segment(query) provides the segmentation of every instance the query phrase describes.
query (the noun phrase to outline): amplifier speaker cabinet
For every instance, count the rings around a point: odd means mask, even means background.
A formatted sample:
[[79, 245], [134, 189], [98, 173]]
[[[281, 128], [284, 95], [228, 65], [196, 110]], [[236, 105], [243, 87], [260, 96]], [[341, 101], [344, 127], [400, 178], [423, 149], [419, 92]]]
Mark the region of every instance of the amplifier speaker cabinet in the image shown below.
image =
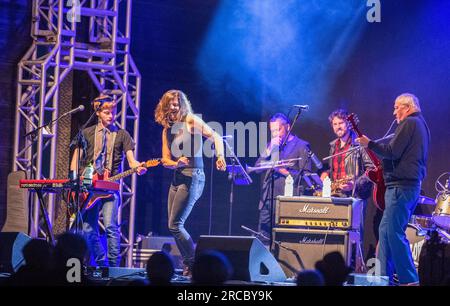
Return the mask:
[[332, 197], [328, 198], [322, 197], [298, 196], [290, 197], [282, 196], [278, 196], [276, 202], [275, 223], [276, 227], [290, 227], [317, 228], [352, 229], [359, 230], [362, 216], [362, 201], [354, 198], [342, 198]]
[[279, 228], [273, 228], [273, 240], [272, 249], [274, 255], [288, 278], [295, 277], [299, 271], [313, 269], [315, 269], [315, 263], [323, 258], [326, 254], [336, 251], [340, 252], [343, 256], [348, 266], [355, 268], [357, 256], [361, 256], [359, 232], [355, 231], [331, 230], [309, 229]]
[[181, 269], [183, 268], [181, 255], [177, 247], [173, 237], [153, 236], [144, 236], [138, 235], [136, 246], [133, 250], [133, 259], [135, 268], [146, 268], [147, 261], [153, 254], [159, 251], [164, 251], [168, 253], [172, 256], [174, 263], [175, 269]]

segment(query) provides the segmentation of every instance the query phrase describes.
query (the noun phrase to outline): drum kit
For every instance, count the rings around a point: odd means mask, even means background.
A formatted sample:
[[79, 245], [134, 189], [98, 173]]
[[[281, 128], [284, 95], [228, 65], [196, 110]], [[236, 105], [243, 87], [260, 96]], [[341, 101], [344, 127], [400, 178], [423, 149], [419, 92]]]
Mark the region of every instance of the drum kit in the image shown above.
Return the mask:
[[[406, 231], [406, 234], [410, 244], [414, 261], [417, 268], [420, 254], [423, 245], [430, 236], [430, 232], [437, 232], [440, 237], [442, 242], [449, 244], [450, 242], [450, 172], [445, 172], [435, 181], [435, 188], [438, 193], [435, 200], [424, 196], [420, 196], [415, 210], [411, 218]], [[446, 176], [448, 177], [443, 184], [443, 178]]]

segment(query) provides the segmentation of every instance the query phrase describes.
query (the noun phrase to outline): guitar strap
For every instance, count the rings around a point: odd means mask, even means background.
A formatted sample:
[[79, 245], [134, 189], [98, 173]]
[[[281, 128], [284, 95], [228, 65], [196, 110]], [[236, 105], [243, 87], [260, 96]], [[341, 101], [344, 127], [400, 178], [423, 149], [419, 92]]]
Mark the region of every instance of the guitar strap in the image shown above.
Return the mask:
[[107, 169], [109, 169], [112, 173], [112, 167], [114, 150], [115, 142], [117, 134], [117, 131], [115, 131], [111, 133], [111, 143], [108, 147], [107, 154]]
[[[112, 165], [113, 161], [114, 147], [117, 134], [117, 130], [112, 132], [111, 131], [110, 143], [107, 144], [107, 149], [106, 160], [105, 165], [106, 163], [106, 168], [112, 172]], [[98, 131], [98, 124], [95, 128], [94, 139], [94, 154], [95, 155], [96, 149], [100, 144], [98, 143], [96, 135], [97, 135]], [[94, 160], [97, 158], [94, 156]]]

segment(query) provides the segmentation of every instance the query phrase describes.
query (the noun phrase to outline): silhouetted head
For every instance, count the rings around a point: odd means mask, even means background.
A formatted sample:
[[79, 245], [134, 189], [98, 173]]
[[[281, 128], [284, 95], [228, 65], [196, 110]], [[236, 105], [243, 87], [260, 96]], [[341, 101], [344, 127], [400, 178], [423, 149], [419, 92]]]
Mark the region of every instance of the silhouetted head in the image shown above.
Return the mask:
[[223, 254], [219, 252], [215, 251], [205, 251], [196, 257], [193, 267], [192, 272], [192, 277], [193, 283], [197, 284], [206, 285], [221, 285], [231, 278], [233, 271], [232, 266], [227, 257]]
[[25, 245], [22, 251], [25, 261], [27, 266], [35, 268], [47, 268], [52, 261], [52, 253], [53, 249], [51, 245], [47, 241], [40, 239], [32, 239]]
[[84, 237], [78, 234], [69, 233], [65, 233], [58, 237], [57, 243], [55, 247], [55, 255], [57, 264], [62, 265], [66, 265], [68, 259], [74, 258], [79, 259], [82, 264], [84, 263], [86, 258], [88, 254], [88, 247]]
[[325, 284], [324, 278], [320, 272], [315, 270], [305, 270], [298, 273], [297, 279], [296, 281], [298, 286], [324, 286]]
[[172, 278], [174, 274], [174, 264], [171, 255], [163, 251], [161, 251], [153, 254], [149, 259], [147, 263], [147, 276], [150, 282], [150, 285], [169, 285]]
[[323, 275], [325, 281], [325, 285], [330, 286], [342, 286], [351, 270], [346, 264], [344, 258], [341, 253], [336, 251], [326, 254], [322, 261], [318, 261], [315, 265], [316, 269]]

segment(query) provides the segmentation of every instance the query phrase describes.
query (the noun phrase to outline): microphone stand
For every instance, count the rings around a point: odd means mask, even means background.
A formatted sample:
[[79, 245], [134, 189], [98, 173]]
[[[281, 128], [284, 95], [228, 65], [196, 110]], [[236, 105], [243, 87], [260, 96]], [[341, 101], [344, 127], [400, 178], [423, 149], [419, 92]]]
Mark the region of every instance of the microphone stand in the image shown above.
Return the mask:
[[[209, 193], [210, 191], [209, 200], [209, 216], [208, 231], [208, 235], [211, 235], [212, 231], [212, 212], [213, 192], [213, 185], [214, 169], [214, 155], [213, 153], [211, 160], [210, 182], [210, 188]], [[215, 150], [215, 146], [213, 142], [212, 147], [214, 153]]]
[[[324, 161], [328, 160], [334, 157], [344, 154], [351, 153], [354, 151], [362, 149], [362, 147], [358, 145], [345, 151], [328, 156], [322, 159]], [[376, 143], [393, 138], [394, 134], [391, 134], [387, 136], [376, 140], [374, 140], [372, 141]]]
[[[32, 139], [34, 139], [35, 138], [38, 131], [43, 128], [48, 127], [46, 126], [50, 127], [55, 123], [64, 117], [74, 112], [74, 109], [70, 111], [63, 114], [57, 118], [45, 124], [38, 127], [24, 135], [24, 137], [31, 135]], [[49, 132], [48, 130], [49, 134], [51, 131]], [[82, 110], [84, 109], [79, 109]], [[76, 109], [75, 110], [76, 111], [77, 111]]]
[[[326, 161], [335, 157], [338, 156], [345, 154], [345, 158], [347, 158], [353, 154], [357, 154], [356, 159], [357, 161], [360, 156], [361, 156], [361, 152], [359, 151], [364, 148], [363, 147], [359, 145], [357, 145], [345, 151], [328, 156], [321, 160]], [[394, 134], [390, 134], [386, 136], [375, 140], [372, 141], [376, 143], [381, 142], [390, 139], [394, 137]], [[356, 184], [354, 184], [352, 191], [352, 196], [354, 196], [356, 188]], [[355, 177], [356, 169], [353, 169], [353, 175], [356, 182], [356, 175]], [[356, 168], [356, 163], [355, 166]]]
[[[264, 240], [269, 240], [271, 239], [267, 237], [262, 234], [263, 233], [257, 232], [243, 225], [241, 225], [241, 228], [253, 234], [255, 236], [253, 237], [261, 238]], [[284, 246], [281, 241], [273, 240], [273, 243], [286, 250], [297, 253], [298, 251], [294, 249]], [[303, 264], [302, 267], [303, 269]]]
[[[227, 148], [231, 155], [231, 166], [226, 166], [229, 173], [229, 178], [231, 182], [230, 194], [229, 203], [230, 204], [229, 209], [228, 235], [231, 236], [232, 220], [232, 211], [234, 199], [234, 184], [245, 185], [250, 185], [253, 181], [243, 167], [238, 158], [233, 151], [226, 138], [223, 138], [224, 142]], [[236, 176], [243, 176], [243, 180], [236, 181]]]
[[[338, 156], [345, 154], [345, 158], [347, 158], [353, 154], [356, 154], [356, 161], [361, 156], [361, 152], [359, 151], [364, 148], [363, 147], [359, 145], [357, 145], [345, 151], [328, 156], [321, 160], [326, 161], [335, 157]], [[376, 143], [393, 138], [395, 134], [390, 134], [384, 137], [372, 141]], [[356, 184], [353, 184], [352, 195], [353, 196], [354, 196], [356, 188]], [[353, 176], [356, 183], [356, 169], [353, 169]], [[356, 162], [354, 166], [355, 168], [356, 166]], [[350, 137], [352, 137], [351, 134]]]
[[[87, 145], [86, 140], [82, 132], [92, 120], [96, 114], [97, 110], [95, 110], [90, 116], [86, 122], [80, 127], [77, 134], [70, 143], [70, 148], [76, 147], [74, 148], [79, 150], [77, 150], [77, 160], [75, 177], [70, 176], [70, 179], [73, 183], [73, 189], [71, 189], [75, 191], [75, 203], [73, 204], [76, 208], [75, 225], [75, 233], [78, 234], [81, 232], [80, 225], [82, 226], [81, 206], [79, 203], [80, 194], [81, 190], [81, 176], [80, 172], [81, 164], [81, 155], [82, 151], [85, 153]], [[86, 158], [86, 154], [83, 154], [83, 157]]]
[[232, 168], [231, 175], [231, 185], [230, 189], [229, 208], [229, 214], [228, 231], [228, 235], [231, 236], [232, 218], [232, 212], [234, 196], [234, 188], [235, 172], [234, 170], [235, 168], [236, 161], [233, 157], [231, 158], [232, 164], [231, 170]]
[[[354, 182], [352, 189], [352, 191], [351, 196], [354, 197], [356, 189], [356, 175], [358, 164], [359, 157], [361, 156], [361, 152], [362, 147], [358, 145], [357, 146], [353, 146], [354, 142], [354, 135], [352, 131], [350, 131], [350, 135], [352, 147], [350, 149], [331, 155], [322, 159], [325, 161], [340, 155], [345, 155], [344, 159], [346, 159], [352, 156], [353, 155], [355, 155], [354, 161], [352, 164], [352, 175]], [[342, 193], [343, 196], [344, 194], [347, 198], [347, 193]]]

